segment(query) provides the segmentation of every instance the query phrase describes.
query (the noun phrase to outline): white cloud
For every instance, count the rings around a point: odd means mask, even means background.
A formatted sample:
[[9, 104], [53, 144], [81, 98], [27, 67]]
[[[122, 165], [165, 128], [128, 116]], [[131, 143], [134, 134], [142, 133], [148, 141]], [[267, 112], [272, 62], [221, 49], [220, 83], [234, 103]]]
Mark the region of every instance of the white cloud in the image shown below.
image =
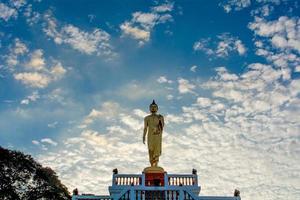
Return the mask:
[[109, 142], [106, 138], [96, 131], [88, 130], [84, 131], [83, 131], [81, 135], [82, 135], [84, 139], [85, 139], [90, 143], [94, 145], [108, 146], [109, 144]]
[[32, 5], [33, 4], [27, 4], [25, 8], [23, 14], [26, 18], [26, 22], [27, 22], [29, 26], [32, 26], [37, 23], [41, 20], [42, 16], [39, 12], [33, 10]]
[[242, 42], [238, 39], [230, 36], [227, 34], [223, 34], [217, 37], [220, 39], [220, 40], [217, 46], [217, 48], [215, 52], [217, 56], [221, 57], [225, 57], [229, 55], [229, 53], [233, 51], [237, 51], [239, 55], [244, 55], [246, 51], [246, 49]]
[[11, 19], [17, 19], [19, 12], [21, 12], [23, 8], [27, 3], [27, 1], [25, 0], [8, 0], [10, 1], [6, 1], [6, 3], [4, 3], [0, 2], [0, 21], [2, 20], [6, 22], [7, 22]]
[[[5, 55], [6, 60], [5, 60], [9, 70], [13, 75], [14, 79], [21, 81], [21, 83], [27, 86], [35, 88], [44, 88], [48, 86], [52, 81], [57, 81], [63, 77], [66, 72], [66, 70], [60, 62], [56, 60], [52, 59], [52, 63], [47, 60], [44, 55], [43, 49], [36, 49], [31, 52], [25, 44], [18, 38], [14, 40], [14, 45], [10, 46], [8, 55]], [[24, 99], [23, 104], [27, 104], [30, 102]], [[54, 65], [50, 68], [49, 66], [52, 64]]]
[[197, 99], [197, 103], [196, 104], [201, 107], [207, 107], [211, 105], [212, 104], [210, 99], [208, 98], [202, 97], [198, 97]]
[[55, 122], [47, 124], [48, 127], [51, 128], [56, 128], [56, 127], [58, 123], [56, 120]]
[[205, 87], [214, 88], [214, 96], [223, 98], [237, 103], [241, 103], [243, 109], [248, 112], [261, 112], [278, 107], [289, 101], [291, 97], [284, 94], [287, 93], [286, 88], [276, 88], [279, 87], [273, 84], [278, 82], [283, 75], [281, 70], [276, 70], [269, 66], [257, 63], [249, 65], [249, 71], [245, 73], [240, 77], [236, 76], [237, 77], [228, 82], [228, 79], [223, 78], [223, 72], [219, 74], [218, 78], [218, 82], [213, 81], [206, 84]]
[[150, 37], [150, 32], [136, 27], [130, 26], [132, 25], [128, 22], [122, 23], [120, 27], [123, 32], [123, 34], [128, 35], [129, 35], [133, 38], [139, 40], [143, 42], [143, 41], [145, 42], [149, 41]]
[[258, 16], [265, 17], [269, 16], [274, 9], [274, 6], [266, 4], [266, 5], [261, 6], [263, 7], [259, 7], [256, 9], [251, 11], [251, 15], [254, 16]]
[[185, 117], [177, 115], [171, 114], [167, 114], [165, 117], [165, 123], [168, 124], [169, 127], [171, 124], [171, 123], [180, 124], [185, 123], [189, 123], [192, 121], [190, 120], [185, 118]]
[[29, 100], [27, 99], [23, 99], [22, 101], [21, 99], [21, 104], [29, 105], [27, 104], [29, 104]]
[[24, 4], [25, 6], [27, 2], [25, 1], [27, 0], [10, 0], [10, 2], [8, 3], [12, 4], [10, 5], [18, 9], [24, 6]]
[[43, 57], [43, 51], [40, 49], [38, 49], [31, 53], [31, 56], [30, 61], [25, 65], [29, 68], [34, 70], [35, 71], [40, 71], [45, 69], [45, 61]]
[[197, 67], [198, 66], [194, 65], [190, 68], [190, 71], [195, 72], [196, 72]]
[[92, 33], [85, 32], [76, 27], [72, 25], [67, 25], [62, 28], [62, 33], [64, 37], [63, 42], [69, 44], [75, 49], [87, 54], [91, 54], [96, 52], [102, 54], [101, 50], [105, 48], [108, 43], [110, 38], [109, 34], [99, 29], [95, 29]]
[[41, 73], [35, 72], [26, 72], [22, 73], [15, 73], [14, 76], [15, 79], [21, 81], [22, 83], [31, 87], [42, 88], [44, 88], [49, 84], [51, 80], [48, 76]]
[[17, 10], [8, 6], [3, 3], [0, 3], [0, 19], [5, 20], [3, 21], [7, 21], [11, 18], [16, 18], [18, 14]]
[[47, 36], [53, 39], [56, 44], [66, 44], [70, 45], [73, 49], [77, 50], [82, 53], [88, 54], [89, 55], [94, 54], [105, 57], [108, 60], [115, 58], [117, 55], [112, 49], [110, 42], [110, 35], [105, 31], [99, 28], [95, 28], [93, 31], [89, 32], [82, 30], [75, 26], [71, 24], [67, 24], [62, 26], [58, 25], [57, 20], [53, 17], [51, 13], [47, 13], [44, 17], [46, 21], [46, 25], [43, 29]]
[[189, 82], [189, 80], [181, 78], [178, 78], [178, 89], [179, 93], [183, 94], [188, 93], [193, 93], [194, 95], [193, 89], [195, 89], [195, 85]]
[[27, 105], [31, 102], [33, 102], [40, 98], [40, 96], [38, 92], [39, 91], [35, 91], [30, 95], [25, 98], [26, 99], [21, 100], [21, 104], [23, 104]]
[[214, 50], [208, 47], [209, 45], [210, 47], [210, 44], [211, 38], [207, 38], [205, 39], [200, 39], [200, 40], [195, 42], [193, 46], [194, 51], [202, 51], [206, 53], [207, 55], [211, 55], [214, 54]]
[[[35, 88], [44, 88], [48, 86], [51, 82], [58, 80], [63, 77], [66, 71], [61, 64], [62, 63], [57, 63], [50, 71], [46, 68], [41, 68], [45, 66], [40, 64], [43, 64], [38, 62], [37, 58], [35, 61], [36, 61], [35, 66], [31, 65], [32, 69], [37, 70], [43, 70], [43, 72], [35, 72], [37, 71], [29, 72], [15, 72], [13, 75], [15, 79], [21, 81], [24, 85]], [[37, 68], [32, 68], [35, 67]]]
[[39, 141], [37, 140], [32, 140], [32, 144], [33, 144], [41, 148], [42, 150], [47, 151], [49, 146], [49, 145], [54, 146], [54, 147], [58, 145], [59, 144], [52, 139], [48, 138], [44, 138]]
[[56, 44], [62, 44], [63, 42], [62, 35], [58, 29], [57, 21], [56, 20], [52, 15], [51, 13], [47, 13], [44, 17], [47, 23], [47, 26], [44, 27], [43, 30], [46, 34], [48, 36], [53, 39]]
[[142, 130], [143, 126], [142, 120], [139, 120], [135, 118], [130, 115], [121, 114], [120, 117], [121, 122], [128, 126], [129, 127], [133, 130], [138, 131], [138, 130]]
[[227, 33], [223, 33], [223, 34], [217, 36], [218, 39], [216, 41], [212, 42], [210, 38], [206, 39], [202, 39], [194, 43], [193, 47], [194, 51], [201, 51], [208, 55], [213, 55], [219, 57], [228, 57], [231, 52], [235, 52], [239, 54], [239, 55], [243, 55], [245, 54], [247, 49], [246, 48], [242, 41], [240, 40], [236, 37], [234, 37]]
[[34, 91], [31, 95], [27, 97], [30, 101], [35, 101], [40, 98], [39, 93], [38, 95], [38, 91]]
[[171, 84], [173, 81], [172, 80], [168, 80], [166, 76], [160, 76], [157, 80], [158, 83], [167, 83]]
[[[126, 169], [129, 163], [125, 164], [128, 155], [136, 155], [128, 160], [131, 164], [129, 171], [130, 172], [134, 173], [138, 165], [143, 166], [148, 160], [144, 159], [141, 153], [142, 152], [146, 153], [146, 148], [141, 141], [131, 135], [121, 130], [116, 126], [114, 127], [110, 127], [109, 138], [107, 134], [102, 134], [96, 131], [88, 130], [83, 131], [79, 136], [70, 138], [63, 141], [65, 147], [63, 151], [57, 151], [48, 152], [48, 155], [39, 157], [39, 159], [44, 165], [52, 167], [59, 175], [61, 179], [70, 189], [77, 187], [83, 193], [107, 193], [107, 187], [111, 182], [111, 172], [114, 167], [118, 167], [119, 170]], [[124, 140], [123, 135], [127, 134], [126, 136], [130, 145], [119, 143], [120, 139]], [[96, 180], [92, 172], [101, 174], [102, 178]], [[102, 189], [96, 188], [91, 185], [98, 185]], [[78, 181], [80, 181], [81, 185], [78, 185]]]
[[232, 11], [233, 10], [237, 11], [242, 10], [242, 9], [250, 6], [251, 5], [251, 1], [249, 0], [227, 0], [229, 1], [225, 1], [225, 2], [220, 4], [220, 6], [222, 6], [225, 11], [226, 12], [228, 13]]
[[11, 67], [11, 70], [13, 70], [13, 66], [17, 65], [18, 63], [18, 61], [17, 56], [10, 54], [12, 55], [7, 56], [7, 57], [6, 61], [7, 65]]
[[232, 74], [228, 73], [228, 72], [225, 67], [219, 67], [217, 68], [216, 69], [217, 73], [218, 71], [218, 75], [219, 75], [221, 80], [226, 81], [234, 81], [238, 79], [238, 76], [236, 74]]
[[246, 49], [242, 42], [240, 41], [242, 40], [238, 40], [236, 41], [235, 42], [235, 47], [238, 52], [239, 55], [244, 55], [246, 51]]
[[298, 28], [296, 28], [300, 26], [300, 19], [298, 18], [289, 18], [285, 16], [283, 16], [278, 18], [278, 20], [270, 21], [269, 22], [261, 18], [257, 17], [256, 16], [255, 21], [249, 24], [249, 28], [254, 31], [256, 35], [264, 37], [270, 37], [271, 41], [271, 42], [276, 48], [283, 49], [289, 49], [298, 51], [299, 54], [300, 50], [300, 36]]
[[29, 51], [27, 47], [20, 39], [16, 38], [14, 41], [14, 45], [9, 49], [9, 53], [6, 57], [6, 64], [9, 66], [10, 70], [10, 71], [14, 71], [14, 67], [19, 63], [18, 57], [23, 55]]
[[164, 4], [160, 4], [162, 5], [155, 6], [151, 8], [154, 12], [159, 12], [157, 13], [162, 12], [169, 12], [167, 11], [171, 12], [173, 10], [174, 4], [172, 3], [166, 3]]
[[173, 4], [171, 3], [167, 3], [157, 6], [151, 8], [151, 12], [133, 12], [131, 20], [123, 22], [120, 26], [120, 28], [122, 32], [122, 36], [128, 36], [138, 41], [139, 41], [139, 45], [143, 45], [144, 44], [150, 40], [151, 32], [153, 31], [154, 27], [158, 25], [159, 24], [163, 24], [165, 23], [173, 20], [172, 15], [170, 15], [170, 13], [173, 9]]
[[171, 100], [175, 97], [173, 95], [169, 94], [166, 96], [167, 100]]
[[50, 73], [54, 76], [52, 77], [56, 80], [61, 78], [65, 74], [67, 70], [64, 68], [60, 62], [58, 62], [51, 68]]
[[107, 101], [102, 104], [100, 110], [94, 109], [86, 116], [81, 126], [81, 128], [86, 128], [87, 126], [88, 125], [94, 122], [94, 121], [98, 119], [102, 119], [109, 120], [117, 116], [121, 110], [121, 109], [118, 103]]
[[[278, 5], [280, 4], [282, 0], [253, 0], [252, 3], [256, 4], [257, 5], [263, 5], [251, 11], [251, 14], [254, 15], [260, 14], [262, 16], [268, 16], [273, 7], [272, 5]], [[243, 9], [251, 6], [251, 1], [252, 0], [224, 0], [223, 2], [218, 5], [222, 7], [226, 13], [228, 13], [232, 11], [239, 11]]]
[[300, 65], [299, 65], [295, 67], [295, 72], [300, 72]]
[[149, 114], [147, 113], [142, 110], [138, 109], [134, 109], [133, 112], [135, 115], [141, 118], [143, 118]]
[[22, 55], [28, 52], [28, 49], [26, 45], [21, 41], [19, 40], [21, 39], [16, 38], [15, 40], [15, 44], [14, 44], [15, 46], [12, 50], [15, 55]]
[[58, 103], [63, 106], [72, 105], [74, 102], [68, 98], [69, 94], [68, 90], [64, 89], [66, 88], [61, 88], [59, 87], [49, 91], [46, 95], [42, 96], [50, 102], [54, 102]]
[[267, 61], [276, 67], [280, 69], [283, 75], [283, 79], [287, 80], [291, 78], [291, 72], [300, 64], [300, 60], [299, 53], [300, 52], [299, 33], [298, 27], [300, 23], [300, 18], [289, 18], [285, 16], [281, 16], [276, 20], [270, 21], [257, 17], [256, 16], [254, 22], [249, 23], [248, 27], [253, 30], [256, 36], [255, 40], [255, 44], [257, 48], [256, 54], [263, 57], [267, 59]]
[[42, 140], [41, 138], [41, 143], [45, 143], [49, 144], [53, 146], [57, 146], [58, 143], [53, 140], [49, 138], [43, 138]]
[[32, 143], [36, 145], [39, 145], [40, 144], [39, 141], [35, 140], [32, 140]]
[[155, 25], [158, 19], [159, 19], [159, 15], [155, 13], [148, 13], [136, 12], [132, 14], [132, 20], [134, 23], [138, 23], [143, 29], [148, 30], [152, 29]]
[[[228, 73], [225, 67], [217, 69], [219, 74], [214, 81], [210, 81], [204, 85], [209, 85], [213, 93], [219, 93], [224, 95], [213, 97], [199, 97], [194, 105], [189, 107], [182, 107], [185, 114], [179, 115], [188, 118], [192, 118], [196, 121], [187, 129], [187, 135], [195, 140], [200, 139], [202, 144], [209, 145], [213, 140], [215, 144], [223, 147], [210, 147], [206, 146], [202, 150], [203, 152], [207, 148], [213, 151], [219, 152], [229, 151], [225, 154], [232, 158], [237, 155], [250, 156], [246, 158], [240, 157], [238, 160], [250, 163], [254, 160], [256, 164], [250, 167], [246, 165], [240, 167], [238, 171], [248, 177], [252, 177], [255, 183], [247, 186], [237, 180], [232, 181], [233, 185], [238, 185], [243, 192], [243, 187], [255, 187], [256, 194], [252, 193], [251, 194], [244, 190], [243, 195], [244, 199], [250, 199], [256, 195], [262, 198], [266, 197], [271, 199], [290, 194], [290, 190], [280, 189], [276, 189], [280, 192], [273, 196], [272, 191], [264, 195], [264, 190], [253, 185], [262, 182], [267, 185], [265, 188], [272, 188], [274, 184], [287, 185], [297, 185], [294, 178], [290, 179], [296, 167], [290, 165], [283, 168], [292, 173], [289, 175], [273, 175], [283, 169], [281, 164], [288, 162], [299, 163], [299, 159], [293, 160], [300, 149], [296, 150], [290, 147], [291, 143], [295, 143], [299, 144], [299, 140], [295, 138], [295, 134], [299, 136], [296, 130], [300, 129], [300, 123], [295, 123], [294, 112], [289, 108], [296, 107], [295, 98], [298, 99], [299, 87], [294, 88], [297, 83], [292, 83], [297, 80], [289, 81], [287, 85], [280, 78], [281, 74], [280, 70], [267, 65], [257, 63], [249, 66], [248, 70], [240, 75], [234, 74], [235, 79], [229, 80], [222, 78], [223, 73]], [[201, 178], [210, 182], [211, 186], [215, 187], [210, 175]], [[236, 148], [243, 152], [237, 154], [233, 153]], [[253, 176], [253, 170], [257, 171], [258, 175]], [[268, 176], [272, 181], [264, 182]], [[210, 163], [206, 156], [204, 163]], [[261, 168], [269, 172], [261, 172]], [[257, 190], [262, 191], [257, 195]], [[294, 191], [292, 196], [297, 194]], [[225, 169], [223, 164], [221, 168]], [[237, 169], [237, 166], [231, 169]], [[215, 191], [221, 191], [216, 188]], [[206, 166], [201, 171], [205, 170]], [[237, 147], [240, 145], [244, 147]]]

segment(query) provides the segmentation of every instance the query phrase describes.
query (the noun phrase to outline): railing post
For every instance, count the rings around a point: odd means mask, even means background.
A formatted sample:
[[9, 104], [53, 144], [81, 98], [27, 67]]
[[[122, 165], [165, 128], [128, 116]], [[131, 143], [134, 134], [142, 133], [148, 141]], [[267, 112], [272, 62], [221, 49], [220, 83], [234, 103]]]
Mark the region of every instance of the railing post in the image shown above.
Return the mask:
[[198, 185], [198, 175], [197, 174], [193, 175], [195, 176], [195, 185], [199, 186]]
[[179, 200], [184, 200], [184, 192], [182, 188], [179, 190]]
[[112, 181], [112, 185], [115, 185], [115, 175], [119, 174], [118, 173], [118, 169], [116, 168], [114, 169], [113, 170], [113, 174]]
[[115, 185], [115, 174], [113, 172], [112, 181], [112, 185]]
[[133, 186], [130, 188], [130, 200], [135, 200], [136, 199], [135, 194], [135, 192]]
[[164, 174], [164, 183], [165, 187], [168, 187], [169, 185], [168, 175], [166, 171]]
[[141, 185], [144, 186], [145, 186], [145, 173], [143, 171], [142, 176], [142, 181]]

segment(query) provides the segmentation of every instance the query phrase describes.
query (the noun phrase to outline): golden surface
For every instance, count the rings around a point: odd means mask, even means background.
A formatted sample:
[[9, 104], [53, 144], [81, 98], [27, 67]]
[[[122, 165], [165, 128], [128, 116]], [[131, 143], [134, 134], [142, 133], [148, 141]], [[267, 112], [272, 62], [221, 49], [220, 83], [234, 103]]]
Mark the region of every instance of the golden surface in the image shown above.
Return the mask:
[[165, 172], [163, 168], [158, 166], [150, 166], [152, 167], [147, 167], [142, 171], [145, 173], [164, 173]]
[[162, 115], [156, 113], [158, 109], [158, 107], [155, 103], [155, 101], [153, 101], [153, 102], [150, 106], [150, 108], [151, 114], [145, 117], [144, 120], [144, 127], [143, 142], [145, 145], [145, 138], [147, 134], [147, 141], [149, 157], [149, 161], [152, 167], [154, 166], [157, 167], [159, 160], [159, 156], [161, 155], [162, 149], [162, 136], [164, 124], [164, 119]]

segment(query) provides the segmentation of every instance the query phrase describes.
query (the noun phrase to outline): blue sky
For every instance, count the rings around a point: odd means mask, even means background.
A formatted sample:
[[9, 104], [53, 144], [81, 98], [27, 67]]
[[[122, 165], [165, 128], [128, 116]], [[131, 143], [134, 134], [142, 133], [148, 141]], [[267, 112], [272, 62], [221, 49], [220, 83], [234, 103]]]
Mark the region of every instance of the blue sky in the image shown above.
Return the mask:
[[243, 199], [281, 199], [294, 199], [300, 195], [299, 157], [300, 149], [300, 79], [300, 6], [298, 1], [277, 0], [181, 1], [91, 1], [76, 1], [16, 0], [18, 1], [0, 1], [0, 145], [30, 153], [43, 164], [52, 167], [70, 190], [77, 186], [81, 192], [106, 193], [111, 177], [111, 169], [118, 167], [121, 173], [140, 173], [148, 164], [146, 147], [142, 143], [143, 118], [148, 112], [148, 107], [154, 98], [159, 106], [159, 111], [166, 119], [161, 165], [170, 173], [189, 173], [193, 167], [198, 169], [204, 195], [231, 195], [235, 187], [240, 188]]

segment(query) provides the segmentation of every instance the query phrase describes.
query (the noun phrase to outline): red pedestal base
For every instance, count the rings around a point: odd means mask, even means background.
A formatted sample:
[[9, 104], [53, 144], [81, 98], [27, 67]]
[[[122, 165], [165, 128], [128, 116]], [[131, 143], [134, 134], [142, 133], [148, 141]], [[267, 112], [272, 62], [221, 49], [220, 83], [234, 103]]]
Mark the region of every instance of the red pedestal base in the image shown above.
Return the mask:
[[161, 172], [159, 173], [145, 173], [145, 186], [164, 186], [165, 182], [164, 184], [164, 174], [166, 174]]

